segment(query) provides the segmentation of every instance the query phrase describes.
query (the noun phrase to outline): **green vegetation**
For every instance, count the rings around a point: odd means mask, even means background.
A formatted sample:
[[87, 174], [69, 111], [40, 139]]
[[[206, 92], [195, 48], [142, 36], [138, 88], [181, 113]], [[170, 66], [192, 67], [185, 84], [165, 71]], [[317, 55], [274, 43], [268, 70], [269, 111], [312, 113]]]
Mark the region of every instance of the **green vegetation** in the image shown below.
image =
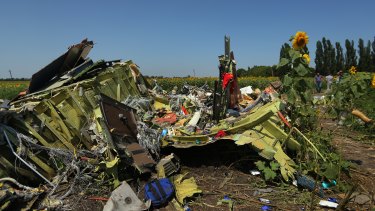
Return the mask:
[[[177, 77], [173, 78], [147, 78], [150, 83], [150, 84], [154, 84], [154, 80], [156, 80], [158, 85], [160, 85], [164, 90], [169, 91], [170, 91], [176, 86], [180, 89], [185, 83], [189, 85], [192, 85], [200, 87], [206, 84], [211, 88], [213, 89], [215, 80], [219, 80], [218, 79], [217, 77], [199, 77], [201, 78], [195, 77]], [[242, 77], [238, 79], [239, 86], [242, 87], [248, 86], [250, 85], [254, 88], [258, 88], [263, 89], [269, 86], [270, 82], [278, 80], [280, 80], [276, 77]]]
[[28, 88], [29, 82], [30, 81], [20, 81], [12, 80], [8, 81], [2, 80], [0, 82], [0, 99], [11, 99], [17, 96], [19, 92], [23, 91]]

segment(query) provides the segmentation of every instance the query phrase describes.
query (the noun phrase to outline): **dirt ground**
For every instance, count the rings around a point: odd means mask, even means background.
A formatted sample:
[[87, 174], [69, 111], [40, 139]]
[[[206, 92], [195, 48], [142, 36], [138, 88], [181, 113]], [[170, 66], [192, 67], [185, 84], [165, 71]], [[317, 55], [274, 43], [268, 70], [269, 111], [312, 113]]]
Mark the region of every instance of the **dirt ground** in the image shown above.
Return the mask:
[[[174, 153], [181, 159], [182, 165], [181, 171], [188, 173], [186, 178], [193, 176], [203, 193], [192, 201], [189, 205], [190, 209], [199, 211], [206, 210], [231, 210], [231, 205], [227, 203], [218, 204], [219, 201], [227, 197], [233, 202], [232, 206], [234, 210], [262, 210], [262, 206], [268, 206], [274, 210], [311, 210], [311, 208], [318, 210], [325, 210], [317, 205], [321, 198], [304, 189], [298, 188], [290, 184], [266, 184], [260, 175], [255, 176], [250, 173], [251, 170], [256, 170], [255, 161], [261, 159], [256, 153], [246, 146], [238, 147], [230, 140], [218, 142], [204, 147], [193, 147], [189, 149], [178, 149], [168, 148], [163, 150], [164, 154]], [[373, 162], [375, 155], [375, 146], [356, 141], [361, 133], [349, 130], [345, 127], [336, 125], [338, 123], [330, 119], [320, 119], [321, 128], [326, 132], [333, 133], [333, 146], [341, 152], [344, 158], [350, 161], [357, 166], [350, 171], [349, 179], [357, 186], [354, 195], [358, 195], [348, 204], [349, 210], [371, 210], [371, 198], [375, 189], [375, 162]], [[69, 198], [74, 205], [71, 210], [88, 210], [93, 211], [102, 209], [106, 202], [105, 200], [96, 200], [84, 195], [80, 196], [73, 196]], [[323, 199], [330, 197], [336, 198], [340, 201], [345, 197], [345, 193], [335, 192], [327, 190]], [[172, 206], [168, 206], [160, 210], [174, 210]], [[261, 202], [259, 198], [268, 199], [270, 203]], [[103, 197], [108, 198], [110, 194], [108, 191], [107, 195], [100, 195]]]

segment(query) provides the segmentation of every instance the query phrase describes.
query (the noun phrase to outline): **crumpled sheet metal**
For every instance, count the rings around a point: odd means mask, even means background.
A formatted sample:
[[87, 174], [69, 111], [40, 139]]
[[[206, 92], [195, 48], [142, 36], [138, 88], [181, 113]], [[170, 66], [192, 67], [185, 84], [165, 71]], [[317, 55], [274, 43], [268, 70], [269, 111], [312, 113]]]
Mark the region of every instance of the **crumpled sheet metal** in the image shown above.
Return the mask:
[[[75, 151], [82, 149], [93, 150], [101, 153], [106, 160], [113, 160], [116, 156], [114, 151], [109, 150], [114, 148], [111, 132], [107, 127], [102, 113], [99, 108], [100, 94], [105, 94], [113, 99], [119, 98], [124, 101], [128, 96], [140, 97], [140, 93], [136, 84], [129, 66], [133, 64], [131, 61], [116, 63], [111, 63], [110, 67], [103, 61], [99, 61], [75, 77], [71, 84], [63, 85], [50, 90], [41, 90], [37, 92], [26, 95], [10, 103], [12, 114], [7, 114], [7, 119], [6, 124], [14, 130], [26, 135], [36, 140], [36, 144], [46, 147]], [[50, 180], [55, 174], [54, 169], [51, 169], [48, 156], [44, 154], [33, 154], [29, 150], [26, 160], [32, 160], [33, 163], [42, 174]], [[9, 171], [13, 171], [17, 169], [19, 174], [27, 178], [32, 178], [30, 173], [27, 169], [14, 168], [13, 158], [2, 153], [0, 156], [1, 163], [0, 168]], [[11, 139], [16, 149], [20, 147], [15, 134]]]
[[[37, 207], [45, 208], [46, 207], [42, 202], [42, 205], [37, 206], [35, 205], [37, 200], [41, 198], [39, 196], [46, 197], [41, 194], [45, 191], [41, 188], [32, 188], [21, 184], [12, 178], [0, 178], [0, 210], [33, 210]], [[62, 204], [60, 203], [56, 203], [51, 205], [47, 208], [56, 208]], [[44, 201], [49, 198], [45, 198]]]
[[179, 174], [174, 177], [173, 183], [175, 187], [176, 194], [176, 198], [179, 203], [184, 204], [184, 199], [188, 197], [192, 197], [195, 194], [202, 193], [202, 190], [200, 190], [193, 176], [187, 179], [184, 179], [184, 177], [188, 174], [186, 173], [184, 174]]
[[151, 200], [150, 200], [145, 203], [142, 202], [137, 196], [128, 184], [124, 181], [123, 181], [121, 185], [112, 192], [110, 198], [106, 204], [103, 209], [103, 211], [136, 211], [147, 210], [150, 208], [151, 204]]
[[[164, 146], [171, 146], [178, 148], [186, 148], [196, 146], [201, 146], [212, 143], [221, 139], [226, 139], [233, 140], [238, 145], [248, 144], [259, 153], [259, 155], [267, 159], [272, 160], [274, 159], [280, 163], [280, 169], [283, 177], [287, 182], [290, 178], [294, 178], [293, 174], [295, 173], [295, 163], [290, 157], [285, 154], [281, 146], [284, 145], [291, 150], [298, 150], [301, 145], [292, 137], [290, 137], [276, 124], [281, 122], [276, 113], [280, 110], [280, 100], [274, 100], [274, 101], [254, 109], [249, 113], [234, 119], [229, 118], [223, 120], [218, 124], [214, 126], [210, 129], [210, 133], [202, 135], [197, 134], [191, 135], [186, 134], [181, 136], [171, 136], [163, 140]], [[226, 135], [223, 136], [217, 136], [220, 132]]]
[[180, 161], [178, 157], [176, 157], [173, 153], [161, 159], [157, 165], [156, 164], [157, 177], [160, 178], [164, 178], [169, 177], [174, 174], [178, 172], [180, 169]]
[[[224, 119], [218, 124], [214, 126], [210, 129], [210, 133], [202, 135], [201, 134], [173, 136], [167, 138], [168, 141], [172, 141], [172, 145], [170, 142], [164, 141], [162, 146], [167, 146], [171, 145], [177, 148], [188, 148], [188, 147], [205, 145], [216, 141], [215, 137], [218, 132], [222, 130], [227, 134], [241, 134], [245, 131], [256, 127], [259, 125], [266, 125], [264, 131], [267, 131], [268, 135], [270, 134], [274, 137], [280, 139], [286, 139], [287, 135], [286, 133], [282, 131], [279, 127], [269, 120], [276, 115], [280, 108], [280, 101], [275, 101], [267, 104], [245, 115], [238, 118], [233, 121]], [[298, 149], [300, 145], [293, 139], [288, 139], [287, 146], [293, 149]], [[220, 139], [228, 139], [228, 137], [226, 136]], [[200, 140], [198, 144], [196, 140]]]

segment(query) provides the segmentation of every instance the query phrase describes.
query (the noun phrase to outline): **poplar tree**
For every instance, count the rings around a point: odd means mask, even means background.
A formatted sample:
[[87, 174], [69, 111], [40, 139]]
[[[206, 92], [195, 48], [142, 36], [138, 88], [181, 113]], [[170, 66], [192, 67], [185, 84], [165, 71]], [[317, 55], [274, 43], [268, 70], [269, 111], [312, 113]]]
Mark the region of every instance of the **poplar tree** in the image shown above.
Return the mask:
[[359, 43], [358, 45], [359, 51], [359, 55], [358, 70], [361, 71], [370, 72], [372, 68], [371, 53], [371, 41], [368, 41], [368, 42], [365, 48], [363, 39], [359, 39]]
[[335, 69], [335, 50], [330, 40], [323, 37], [322, 41], [323, 45], [323, 67], [321, 72], [325, 75], [326, 74], [334, 69]]
[[370, 71], [375, 72], [375, 36], [374, 39], [372, 43], [371, 59], [372, 63], [371, 61], [372, 67]]
[[316, 53], [315, 51], [316, 56], [315, 57], [315, 61], [314, 59], [316, 66], [315, 64], [315, 68], [317, 72], [321, 72], [323, 69], [323, 49], [322, 42], [319, 40], [318, 39], [316, 46]]
[[336, 66], [332, 73], [332, 74], [336, 74], [338, 71], [343, 70], [344, 66], [344, 57], [343, 50], [340, 43], [338, 42], [335, 43], [336, 49], [336, 63], [335, 61]]
[[365, 61], [364, 68], [366, 69], [362, 70], [368, 72], [373, 72], [373, 68], [374, 69], [372, 64], [371, 51], [371, 42], [372, 41], [368, 40], [367, 45], [365, 49], [365, 58], [364, 63]]
[[364, 43], [363, 39], [360, 38], [358, 42], [358, 52], [359, 56], [358, 63], [358, 68], [356, 68], [360, 71], [364, 71], [365, 61], [364, 62], [365, 58], [365, 52]]
[[329, 62], [328, 49], [328, 45], [327, 41], [325, 37], [322, 38], [323, 50], [323, 66], [321, 72], [319, 73], [324, 74], [325, 74], [325, 73], [329, 67]]
[[336, 60], [335, 56], [336, 54], [334, 46], [332, 45], [330, 40], [327, 40], [327, 53], [326, 51], [328, 60], [328, 62], [326, 71], [326, 75], [328, 72], [332, 72], [336, 67]]
[[345, 41], [346, 54], [345, 52], [345, 69], [346, 71], [350, 69], [351, 66], [357, 66], [357, 61], [356, 50], [354, 48], [354, 41], [349, 41], [347, 38]]

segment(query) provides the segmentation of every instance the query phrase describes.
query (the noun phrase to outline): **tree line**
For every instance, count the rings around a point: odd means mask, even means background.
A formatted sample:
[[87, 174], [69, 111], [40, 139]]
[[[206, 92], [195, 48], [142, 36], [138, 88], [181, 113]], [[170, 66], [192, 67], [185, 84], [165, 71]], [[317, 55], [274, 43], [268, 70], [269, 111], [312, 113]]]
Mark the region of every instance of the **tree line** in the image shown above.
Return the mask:
[[[368, 40], [365, 45], [365, 42], [361, 37], [358, 41], [357, 50], [353, 40], [346, 39], [344, 49], [339, 41], [334, 43], [324, 37], [322, 39], [317, 41], [315, 55], [315, 68], [311, 68], [311, 73], [318, 72], [323, 75], [332, 74], [337, 74], [337, 72], [341, 70], [346, 71], [352, 66], [356, 67], [358, 71], [369, 72], [375, 72], [375, 36], [373, 41]], [[238, 77], [249, 76], [282, 76], [288, 71], [287, 67], [276, 70], [276, 65], [271, 66], [258, 66], [248, 67], [247, 69], [241, 68], [237, 70]], [[288, 43], [284, 43], [281, 47], [280, 52], [280, 58], [287, 58], [291, 47]]]
[[22, 77], [23, 78], [0, 78], [0, 81], [30, 81], [30, 78], [26, 78]]
[[329, 73], [334, 74], [341, 70], [348, 70], [351, 66], [355, 66], [358, 71], [367, 72], [375, 72], [375, 36], [373, 41], [368, 40], [366, 45], [362, 37], [358, 41], [357, 49], [355, 48], [355, 44], [353, 40], [345, 39], [345, 53], [339, 42], [336, 42], [334, 46], [330, 40], [323, 37], [322, 40], [317, 41], [316, 47], [315, 58], [315, 67], [316, 71], [321, 73], [325, 75]]

